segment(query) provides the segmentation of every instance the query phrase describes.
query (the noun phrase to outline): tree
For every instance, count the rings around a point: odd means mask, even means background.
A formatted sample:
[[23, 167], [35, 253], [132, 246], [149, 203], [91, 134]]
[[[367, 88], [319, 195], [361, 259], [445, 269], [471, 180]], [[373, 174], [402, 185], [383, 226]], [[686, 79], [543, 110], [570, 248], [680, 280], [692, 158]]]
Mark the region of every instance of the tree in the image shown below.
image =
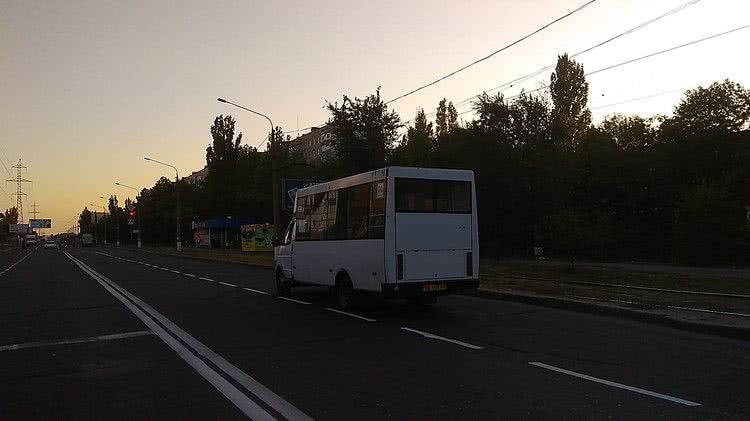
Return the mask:
[[609, 116], [605, 117], [604, 121], [599, 125], [599, 129], [605, 132], [615, 141], [619, 148], [626, 150], [636, 149], [653, 145], [656, 139], [656, 132], [649, 120], [636, 115], [632, 116], [627, 116], [615, 113]]
[[486, 93], [482, 93], [473, 104], [474, 109], [478, 113], [479, 117], [474, 123], [481, 131], [490, 136], [497, 142], [502, 144], [513, 145], [514, 141], [511, 108], [502, 94], [489, 95]]
[[435, 117], [436, 135], [438, 137], [445, 135], [448, 131], [448, 112], [446, 103], [447, 101], [444, 97], [439, 103], [437, 108]]
[[452, 101], [448, 103], [447, 112], [447, 130], [452, 131], [458, 127], [458, 114], [456, 109]]
[[511, 104], [510, 113], [514, 140], [513, 143], [518, 146], [527, 147], [533, 147], [550, 144], [550, 106], [548, 101], [545, 97], [530, 95], [522, 92]]
[[696, 264], [720, 264], [733, 263], [735, 253], [745, 231], [744, 210], [742, 203], [732, 198], [727, 189], [720, 185], [714, 185], [704, 182], [682, 196], [673, 228], [673, 248], [674, 256], [679, 263]]
[[79, 217], [78, 223], [81, 233], [87, 233], [94, 234], [93, 230], [92, 213], [85, 206]]
[[17, 208], [15, 207], [11, 207], [4, 212], [3, 223], [8, 224], [17, 224], [18, 222], [18, 215]]
[[582, 134], [591, 124], [591, 112], [586, 108], [588, 97], [588, 84], [585, 79], [583, 66], [569, 58], [567, 54], [559, 55], [555, 71], [551, 74], [550, 93], [553, 106], [552, 113], [552, 137], [555, 142], [566, 148], [575, 149], [576, 144]]
[[428, 121], [424, 109], [418, 109], [415, 117], [413, 126], [408, 128], [407, 132], [397, 150], [399, 164], [401, 165], [422, 167], [429, 166], [433, 152], [434, 136], [432, 123]]
[[215, 213], [215, 216], [226, 216], [231, 214], [234, 204], [233, 184], [236, 178], [236, 172], [241, 150], [240, 144], [242, 139], [242, 132], [235, 137], [235, 120], [230, 116], [219, 115], [214, 121], [210, 129], [213, 143], [206, 148], [206, 162], [209, 173], [207, 179], [208, 188]]
[[689, 135], [709, 131], [723, 131], [736, 132], [746, 128], [750, 119], [750, 90], [745, 89], [741, 84], [727, 80], [720, 82], [715, 82], [707, 88], [699, 87], [695, 89], [686, 91], [684, 97], [676, 107], [672, 118], [666, 119], [664, 129], [670, 131], [676, 131], [682, 134]]
[[333, 157], [335, 162], [345, 175], [383, 167], [398, 135], [397, 130], [401, 125], [399, 117], [394, 111], [389, 111], [381, 96], [379, 87], [375, 94], [368, 96], [364, 99], [344, 97], [341, 106], [337, 103], [328, 105], [328, 109], [332, 115], [329, 123], [333, 135], [327, 144], [332, 147]]

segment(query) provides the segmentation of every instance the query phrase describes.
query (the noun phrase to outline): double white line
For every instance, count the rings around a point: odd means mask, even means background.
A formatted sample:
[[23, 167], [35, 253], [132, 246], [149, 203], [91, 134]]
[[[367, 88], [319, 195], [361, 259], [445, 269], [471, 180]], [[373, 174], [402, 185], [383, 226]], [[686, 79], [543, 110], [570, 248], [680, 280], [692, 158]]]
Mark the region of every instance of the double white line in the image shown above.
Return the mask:
[[276, 420], [276, 416], [252, 399], [242, 390], [224, 376], [226, 375], [279, 415], [289, 420], [313, 420], [304, 413], [210, 349], [144, 302], [67, 252], [63, 253], [122, 303], [185, 361], [247, 416], [254, 420]]

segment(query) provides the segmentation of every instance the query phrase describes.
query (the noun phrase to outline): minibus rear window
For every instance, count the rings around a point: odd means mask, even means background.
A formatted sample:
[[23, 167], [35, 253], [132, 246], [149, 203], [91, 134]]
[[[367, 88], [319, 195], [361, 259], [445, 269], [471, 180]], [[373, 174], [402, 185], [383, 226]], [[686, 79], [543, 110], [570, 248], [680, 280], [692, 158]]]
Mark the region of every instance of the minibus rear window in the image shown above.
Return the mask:
[[466, 181], [395, 178], [396, 212], [439, 213], [471, 213], [472, 209], [471, 202], [471, 182]]

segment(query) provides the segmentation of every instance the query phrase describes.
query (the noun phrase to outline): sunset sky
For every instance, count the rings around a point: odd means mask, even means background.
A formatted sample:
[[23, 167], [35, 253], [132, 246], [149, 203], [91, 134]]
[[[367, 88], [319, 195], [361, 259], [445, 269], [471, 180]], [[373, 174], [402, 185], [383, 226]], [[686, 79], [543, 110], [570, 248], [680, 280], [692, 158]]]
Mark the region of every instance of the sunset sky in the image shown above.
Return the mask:
[[[168, 169], [143, 161], [145, 155], [176, 165], [184, 176], [203, 167], [211, 122], [219, 113], [235, 115], [246, 142], [255, 146], [266, 137], [268, 122], [215, 101], [221, 96], [268, 114], [283, 130], [294, 130], [326, 121], [325, 101], [340, 101], [341, 95], [366, 96], [379, 87], [387, 100], [478, 59], [586, 2], [582, 0], [352, 1], [155, 1], [69, 0], [63, 1], [3, 0], [0, 4], [0, 159], [7, 167], [22, 159], [32, 184], [24, 186], [26, 219], [33, 201], [38, 202], [41, 217], [53, 218], [53, 233], [68, 230], [83, 207], [113, 193], [122, 199], [133, 193], [114, 185], [115, 180], [138, 187], [151, 186], [161, 175], [173, 176]], [[681, 5], [689, 0], [599, 0], [586, 9], [486, 61], [447, 80], [392, 104], [403, 120], [410, 120], [419, 106], [431, 112], [442, 97], [457, 101], [555, 62], [557, 54], [577, 52]], [[593, 111], [596, 123], [607, 113], [669, 114], [681, 95], [678, 90], [729, 78], [750, 87], [750, 29], [589, 77], [591, 108], [667, 91], [674, 93]], [[579, 57], [587, 72], [750, 23], [750, 0], [703, 0], [644, 29]], [[4, 209], [14, 205], [14, 183], [0, 183], [0, 206]], [[509, 96], [549, 80], [549, 72], [503, 92]], [[0, 165], [3, 180], [12, 176]]]

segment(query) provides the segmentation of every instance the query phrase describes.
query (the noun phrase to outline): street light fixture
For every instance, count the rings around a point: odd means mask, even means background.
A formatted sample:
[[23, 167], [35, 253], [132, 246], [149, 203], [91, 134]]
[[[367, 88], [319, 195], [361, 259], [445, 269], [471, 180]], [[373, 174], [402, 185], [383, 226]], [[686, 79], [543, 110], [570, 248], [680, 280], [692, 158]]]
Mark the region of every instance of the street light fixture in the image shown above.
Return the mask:
[[271, 128], [269, 143], [269, 150], [271, 154], [272, 168], [272, 183], [273, 217], [274, 235], [278, 237], [280, 226], [280, 199], [279, 176], [278, 153], [278, 147], [274, 132], [274, 125], [271, 119], [266, 115], [259, 112], [227, 100], [223, 98], [217, 98], [217, 101], [223, 103], [228, 104], [265, 118], [269, 121]]
[[[142, 248], [142, 242], [141, 231], [142, 233], [141, 224], [141, 209], [138, 209], [137, 213], [138, 225], [138, 248]], [[141, 191], [134, 187], [116, 182], [115, 181], [115, 185], [133, 190], [137, 193], [141, 193], [139, 192]]]
[[148, 157], [144, 157], [144, 160], [150, 161], [158, 164], [172, 168], [176, 174], [176, 182], [175, 186], [176, 196], [176, 236], [177, 234], [176, 243], [177, 251], [181, 253], [181, 219], [180, 198], [179, 179], [179, 175], [178, 171], [176, 167], [170, 164], [159, 161]]

